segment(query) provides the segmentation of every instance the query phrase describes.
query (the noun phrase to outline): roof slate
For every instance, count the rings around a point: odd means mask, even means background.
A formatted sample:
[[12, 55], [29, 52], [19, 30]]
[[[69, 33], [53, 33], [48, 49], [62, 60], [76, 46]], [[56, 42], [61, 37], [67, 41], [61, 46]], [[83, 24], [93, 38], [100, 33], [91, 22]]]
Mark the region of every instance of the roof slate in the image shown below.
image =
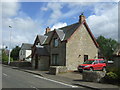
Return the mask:
[[[40, 35], [39, 38], [43, 45], [44, 44], [49, 44], [50, 41], [55, 31], [59, 37], [61, 41], [65, 41], [68, 40], [77, 29], [80, 25], [80, 24], [84, 24], [79, 22], [78, 22], [61, 28], [55, 29], [49, 32], [43, 36], [44, 35]], [[89, 28], [86, 23], [85, 21], [84, 26], [85, 24], [87, 28], [90, 35], [97, 47], [99, 47], [99, 46], [96, 41]], [[43, 41], [44, 39], [44, 43]], [[44, 38], [44, 36], [45, 36], [45, 37]]]
[[44, 44], [44, 43], [46, 40], [48, 36], [42, 35], [37, 35], [40, 41], [41, 45]]
[[71, 24], [71, 25], [60, 28], [59, 28], [61, 31], [62, 29], [65, 34], [64, 40], [66, 40], [75, 32], [78, 27], [79, 27], [80, 23], [74, 23], [76, 24]]
[[63, 30], [58, 29], [56, 30], [55, 30], [59, 37], [61, 41], [63, 41], [65, 36], [65, 32], [64, 34]]
[[26, 43], [22, 43], [21, 49], [27, 50], [31, 50], [31, 48], [33, 44]]
[[52, 31], [51, 31], [46, 34], [44, 35], [48, 36], [48, 37], [44, 43], [44, 44], [48, 44], [51, 39], [52, 36], [54, 32]]
[[58, 35], [61, 41], [67, 40], [76, 30], [79, 26], [80, 25], [79, 21], [78, 23], [73, 24], [60, 28], [56, 29], [51, 31], [44, 35], [48, 36], [48, 38], [46, 40], [44, 44], [48, 44], [51, 39], [54, 32], [55, 30]]

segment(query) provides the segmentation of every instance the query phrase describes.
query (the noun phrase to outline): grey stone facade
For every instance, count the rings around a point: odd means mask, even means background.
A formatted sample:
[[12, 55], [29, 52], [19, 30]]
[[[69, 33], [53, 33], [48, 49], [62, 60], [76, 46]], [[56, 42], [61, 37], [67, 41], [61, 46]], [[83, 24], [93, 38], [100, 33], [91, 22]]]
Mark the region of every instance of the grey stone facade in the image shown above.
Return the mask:
[[66, 43], [65, 42], [61, 42], [59, 38], [58, 40], [59, 44], [58, 43], [58, 47], [54, 47], [54, 43], [53, 45], [54, 41], [54, 39], [59, 37], [58, 36], [55, 32], [51, 40], [50, 45], [50, 50], [51, 48], [50, 53], [50, 57], [51, 55], [50, 60], [51, 60], [50, 64], [52, 65], [52, 63], [53, 55], [56, 54], [58, 55], [58, 64], [59, 62], [58, 66], [65, 66], [66, 54]]
[[83, 27], [79, 27], [74, 34], [67, 43], [66, 46], [66, 65], [68, 68], [68, 70], [74, 70], [78, 69], [76, 68], [78, 65], [83, 63], [84, 61], [84, 55], [88, 55], [88, 58], [91, 59], [92, 59], [98, 56], [98, 47], [97, 49], [92, 39], [86, 29], [84, 25], [81, 26]]

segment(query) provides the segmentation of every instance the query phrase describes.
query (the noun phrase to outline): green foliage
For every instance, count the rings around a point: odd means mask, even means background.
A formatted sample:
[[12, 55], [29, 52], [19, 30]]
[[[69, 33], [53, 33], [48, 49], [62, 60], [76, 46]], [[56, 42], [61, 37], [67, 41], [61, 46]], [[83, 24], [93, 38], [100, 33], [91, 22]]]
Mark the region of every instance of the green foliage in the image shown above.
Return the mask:
[[17, 46], [14, 48], [13, 49], [11, 52], [11, 56], [13, 59], [14, 60], [18, 60], [19, 58], [19, 54], [20, 48], [21, 47]]
[[108, 72], [107, 74], [107, 78], [113, 80], [117, 80], [118, 79], [118, 75], [116, 73], [112, 72]]
[[[8, 62], [8, 56], [6, 54], [4, 48], [2, 51], [2, 62]], [[10, 61], [13, 61], [12, 57], [11, 59], [10, 57]]]
[[118, 44], [118, 42], [117, 41], [110, 38], [108, 39], [103, 36], [99, 36], [97, 39], [98, 45], [99, 43], [101, 53], [108, 59], [112, 59], [113, 53], [115, 50]]
[[114, 67], [108, 67], [107, 70], [108, 72], [112, 72], [118, 75], [118, 79], [120, 80], [120, 68]]

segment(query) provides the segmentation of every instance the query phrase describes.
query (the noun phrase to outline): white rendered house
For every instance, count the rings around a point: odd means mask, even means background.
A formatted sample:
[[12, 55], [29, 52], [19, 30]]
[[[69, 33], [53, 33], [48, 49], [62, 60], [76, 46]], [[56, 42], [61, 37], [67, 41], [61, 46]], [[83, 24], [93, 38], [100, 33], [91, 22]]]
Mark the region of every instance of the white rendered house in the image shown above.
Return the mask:
[[31, 55], [32, 51], [31, 50], [32, 44], [24, 43], [23, 42], [20, 50], [19, 53], [19, 60], [28, 61], [32, 62], [31, 61]]

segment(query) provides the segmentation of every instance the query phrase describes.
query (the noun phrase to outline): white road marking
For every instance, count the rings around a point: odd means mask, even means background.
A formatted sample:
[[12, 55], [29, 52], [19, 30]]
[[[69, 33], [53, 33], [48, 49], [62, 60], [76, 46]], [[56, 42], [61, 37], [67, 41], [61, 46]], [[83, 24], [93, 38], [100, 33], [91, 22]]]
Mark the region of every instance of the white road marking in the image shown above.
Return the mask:
[[3, 73], [4, 76], [9, 76], [7, 74]]
[[30, 87], [35, 89], [38, 90], [39, 90], [39, 89], [33, 86], [30, 86]]
[[37, 75], [32, 75], [38, 78], [50, 81], [61, 84], [67, 86], [74, 88], [77, 88], [79, 86], [75, 86], [64, 83], [50, 79], [42, 77]]

